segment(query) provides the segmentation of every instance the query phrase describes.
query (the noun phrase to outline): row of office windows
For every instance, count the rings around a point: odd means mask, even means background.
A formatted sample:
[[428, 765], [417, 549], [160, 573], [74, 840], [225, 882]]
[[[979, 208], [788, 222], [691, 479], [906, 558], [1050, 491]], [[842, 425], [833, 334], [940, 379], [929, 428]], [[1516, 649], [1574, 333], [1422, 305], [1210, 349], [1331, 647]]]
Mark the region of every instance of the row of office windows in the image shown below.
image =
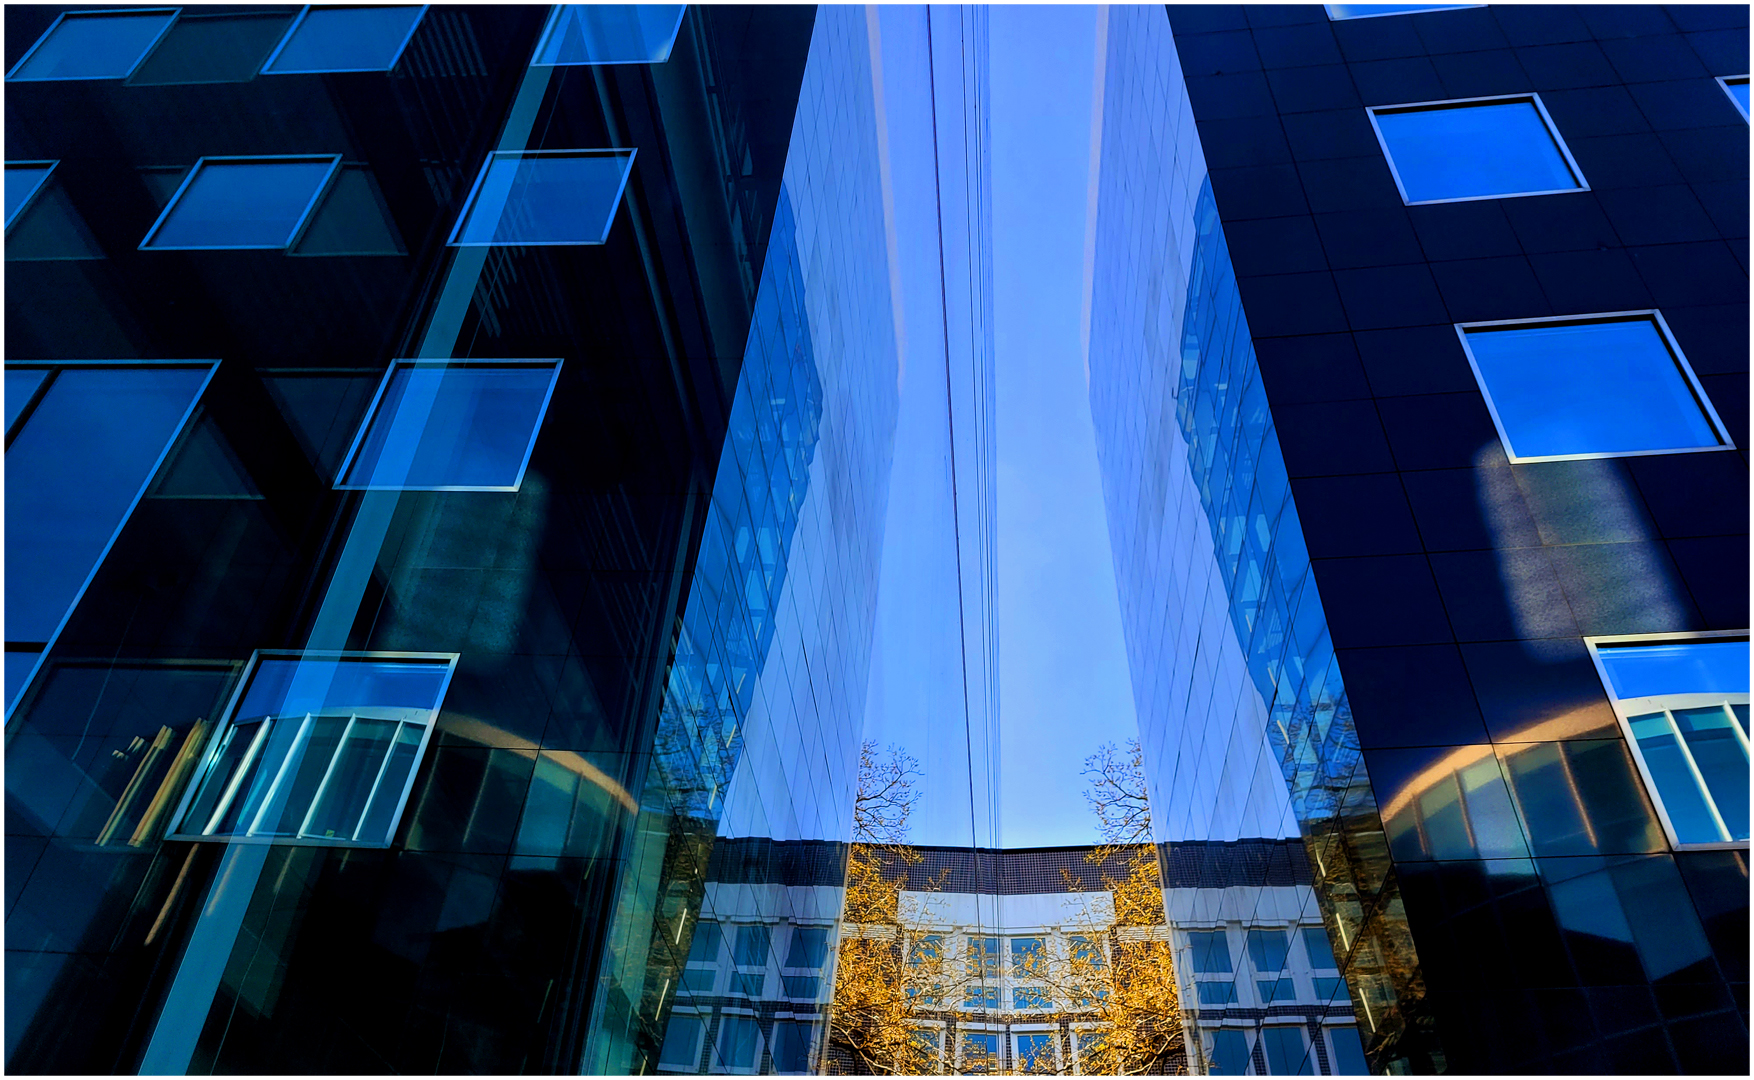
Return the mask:
[[1305, 1025], [1267, 1024], [1259, 1027], [1208, 1027], [1198, 1029], [1209, 1075], [1369, 1075], [1371, 1071], [1367, 1065], [1357, 1028], [1353, 1025], [1326, 1025], [1318, 1028], [1326, 1058], [1324, 1070], [1309, 1028]]
[[725, 1074], [804, 1074], [810, 1071], [810, 1052], [820, 1024], [808, 1018], [784, 1017], [775, 1019], [765, 1026], [754, 1013], [720, 1011], [716, 1015], [679, 1004], [673, 1011], [659, 1055], [659, 1072]]
[[[1045, 986], [1037, 985], [1047, 976], [1049, 964], [1058, 959], [1077, 962], [1092, 971], [1104, 968], [1107, 958], [1100, 939], [1086, 935], [1036, 934], [1003, 938], [997, 936], [926, 934], [914, 938], [909, 950], [909, 963], [918, 969], [937, 962], [960, 963], [968, 980], [959, 1007], [979, 1011], [997, 1011], [1003, 1008], [1020, 1011], [1050, 1009], [1057, 1006]], [[919, 993], [914, 1003], [922, 1007], [945, 1007], [947, 1003], [928, 991]], [[909, 987], [909, 995], [916, 995], [916, 988]]]
[[[1245, 972], [1241, 965], [1241, 954], [1232, 955], [1229, 933], [1224, 929], [1190, 931], [1188, 935], [1197, 1005], [1203, 1006], [1239, 1005], [1236, 973], [1251, 973], [1261, 1005], [1299, 1001], [1299, 981], [1307, 979], [1316, 1002], [1347, 1001], [1347, 993], [1326, 930], [1320, 926], [1289, 927], [1248, 928], [1243, 936], [1249, 965]], [[1293, 941], [1302, 942], [1302, 955], [1299, 959], [1291, 946]]]
[[[5, 77], [18, 82], [130, 79], [150, 83], [243, 81], [258, 75], [393, 71], [428, 9], [422, 6], [307, 6], [294, 16], [277, 13], [205, 15], [172, 8], [70, 12], [59, 16]], [[669, 57], [685, 10], [683, 5], [556, 5], [539, 40], [532, 63], [539, 66], [662, 62]]]
[[783, 954], [776, 948], [774, 923], [727, 924], [705, 919], [696, 925], [679, 988], [684, 995], [727, 995], [760, 999], [774, 996], [769, 993], [772, 959], [784, 956], [778, 970], [780, 997], [800, 1001], [815, 1001], [820, 998], [832, 927], [788, 924], [789, 932]]

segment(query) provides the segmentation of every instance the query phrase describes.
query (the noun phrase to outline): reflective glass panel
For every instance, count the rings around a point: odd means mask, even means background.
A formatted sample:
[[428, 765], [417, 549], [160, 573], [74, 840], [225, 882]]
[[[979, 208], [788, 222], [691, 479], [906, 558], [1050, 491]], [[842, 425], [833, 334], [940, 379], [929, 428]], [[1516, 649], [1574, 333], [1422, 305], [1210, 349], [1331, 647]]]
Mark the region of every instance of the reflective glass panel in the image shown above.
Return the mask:
[[754, 1017], [730, 1014], [721, 1017], [718, 1044], [719, 1064], [727, 1068], [748, 1069], [755, 1065], [760, 1043], [759, 1027]]
[[1266, 1026], [1261, 1029], [1261, 1034], [1270, 1072], [1275, 1075], [1305, 1075], [1314, 1074], [1312, 1055], [1307, 1052], [1303, 1028], [1288, 1026]]
[[1667, 714], [1659, 712], [1631, 717], [1630, 724], [1638, 750], [1653, 779], [1679, 843], [1712, 843], [1728, 839], [1718, 825], [1698, 775], [1694, 770], [1687, 752]]
[[788, 968], [821, 968], [826, 960], [829, 929], [825, 927], [794, 927], [785, 964]]
[[1372, 113], [1409, 203], [1573, 190], [1580, 187], [1535, 104], [1529, 100], [1494, 101], [1400, 111], [1377, 110]]
[[488, 160], [451, 243], [462, 245], [496, 245], [599, 244], [606, 240], [635, 156], [631, 150], [577, 151], [551, 152], [495, 152]]
[[49, 369], [10, 368], [5, 371], [4, 393], [5, 401], [5, 429], [10, 431], [15, 421], [38, 387], [49, 375]]
[[771, 928], [765, 924], [740, 925], [737, 929], [735, 952], [735, 963], [739, 966], [755, 966], [764, 967], [767, 962], [771, 939]]
[[1051, 1007], [1052, 1002], [1042, 987], [1019, 987], [1013, 989], [1013, 1008], [1020, 1010], [1031, 1009], [1042, 1009]]
[[7, 226], [11, 225], [17, 213], [47, 178], [53, 166], [49, 164], [7, 164], [5, 168], [4, 197], [4, 221]]
[[1484, 6], [1476, 4], [1329, 4], [1325, 6], [1331, 19], [1338, 21], [1359, 18], [1431, 11], [1436, 11]]
[[773, 1069], [775, 1073], [804, 1073], [808, 1071], [811, 1036], [811, 1025], [805, 1022], [780, 1020], [774, 1022], [774, 1043], [772, 1051]]
[[1312, 980], [1317, 1000], [1324, 1003], [1339, 1000], [1347, 996], [1344, 980], [1336, 977], [1326, 977], [1316, 976]]
[[281, 249], [290, 244], [336, 165], [328, 159], [287, 161], [203, 161], [142, 246], [149, 249], [194, 249], [219, 248]]
[[1193, 954], [1194, 971], [1204, 973], [1227, 973], [1233, 971], [1225, 930], [1193, 931], [1189, 933]]
[[1028, 1072], [1054, 1072], [1055, 1058], [1054, 1045], [1055, 1036], [1048, 1033], [1026, 1033], [1016, 1035], [1016, 1051], [1018, 1068]]
[[687, 960], [691, 963], [717, 963], [719, 955], [721, 939], [721, 927], [719, 923], [710, 921], [703, 921], [697, 924], [691, 942]]
[[1301, 934], [1309, 961], [1311, 967], [1317, 969], [1338, 969], [1326, 930], [1320, 927], [1306, 927], [1301, 928]]
[[1609, 322], [1466, 329], [1467, 342], [1482, 383], [1513, 457], [1524, 458], [1589, 454], [1618, 454], [1713, 447], [1722, 443], [1654, 320], [1642, 318]]
[[1213, 1005], [1234, 1004], [1239, 1000], [1234, 982], [1200, 982], [1195, 985], [1198, 1003], [1204, 1005]]
[[1327, 1028], [1330, 1044], [1333, 1050], [1332, 1071], [1334, 1075], [1370, 1075], [1357, 1027], [1348, 1025]]
[[385, 7], [315, 7], [309, 7], [262, 70], [266, 73], [387, 71], [393, 68], [425, 10], [423, 6]]
[[1288, 951], [1288, 945], [1285, 931], [1281, 929], [1248, 930], [1247, 941], [1250, 958], [1255, 970], [1261, 973], [1275, 973], [1284, 969]]
[[6, 640], [45, 641], [51, 637], [155, 467], [207, 377], [208, 368], [63, 368], [6, 451]]
[[698, 1067], [699, 1046], [703, 1023], [700, 1017], [691, 1014], [673, 1013], [666, 1030], [665, 1038], [660, 1054], [660, 1064], [679, 1067], [691, 1070]]
[[1532, 851], [1536, 856], [1626, 853], [1661, 850], [1665, 847], [1657, 821], [1642, 796], [1634, 766], [1621, 739], [1499, 745], [1499, 754], [1523, 818]]
[[966, 1008], [996, 1010], [999, 1004], [998, 988], [991, 986], [970, 986], [967, 991], [964, 1004]]
[[1598, 653], [1616, 697], [1625, 699], [1664, 695], [1715, 693], [1747, 695], [1750, 691], [1749, 644], [1744, 641], [1693, 641], [1616, 647], [1600, 646]]
[[559, 65], [625, 63], [658, 63], [668, 59], [686, 7], [682, 5], [592, 5], [558, 5], [548, 24], [534, 63], [538, 65]]
[[337, 486], [347, 488], [424, 489], [514, 489], [520, 484], [559, 366], [459, 366], [398, 364], [391, 374], [379, 402], [368, 421], [357, 452]]
[[1223, 1028], [1212, 1033], [1212, 1043], [1209, 1061], [1209, 1072], [1215, 1075], [1245, 1075], [1249, 1062], [1249, 1050], [1247, 1037], [1242, 1031], [1231, 1028]]
[[997, 1072], [999, 1068], [999, 1036], [994, 1033], [964, 1033], [962, 1039], [962, 1059], [964, 1072]]
[[1747, 77], [1742, 77], [1737, 79], [1726, 79], [1722, 81], [1725, 89], [1746, 120], [1750, 114], [1750, 98], [1749, 81]]
[[968, 939], [968, 967], [970, 975], [989, 979], [997, 979], [999, 972], [999, 940], [995, 937], [972, 937]]
[[62, 80], [123, 78], [130, 74], [176, 16], [173, 8], [147, 11], [74, 13], [59, 19], [9, 76], [10, 80]]
[[1267, 980], [1257, 981], [1257, 989], [1262, 1001], [1268, 1003], [1283, 1001], [1292, 1001], [1297, 998], [1294, 980], [1286, 978], [1275, 980]]
[[1701, 708], [1675, 709], [1671, 715], [1731, 839], [1749, 838], [1749, 757], [1729, 711], [1720, 705]]
[[1013, 975], [1022, 976], [1032, 974], [1039, 970], [1044, 958], [1044, 939], [1038, 937], [1010, 938]]

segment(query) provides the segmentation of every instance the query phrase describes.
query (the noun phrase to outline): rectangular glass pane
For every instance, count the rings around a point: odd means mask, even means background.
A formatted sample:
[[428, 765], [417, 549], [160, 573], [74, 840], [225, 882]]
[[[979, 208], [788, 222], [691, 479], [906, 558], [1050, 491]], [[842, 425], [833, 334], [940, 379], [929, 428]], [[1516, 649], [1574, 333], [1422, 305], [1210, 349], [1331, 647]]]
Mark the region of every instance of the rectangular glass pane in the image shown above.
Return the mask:
[[1248, 930], [1247, 939], [1249, 955], [1255, 970], [1261, 973], [1276, 973], [1284, 969], [1288, 951], [1288, 945], [1285, 931], [1281, 929], [1257, 930]]
[[971, 975], [995, 980], [999, 973], [999, 938], [968, 937], [968, 968]]
[[1630, 646], [1606, 646], [1599, 648], [1598, 653], [1615, 695], [1621, 699], [1677, 694], [1714, 693], [1746, 695], [1750, 692], [1749, 644], [1745, 641], [1694, 641]]
[[444, 662], [362, 658], [294, 657], [265, 657], [260, 660], [237, 711], [242, 716], [296, 712], [353, 711], [368, 708], [404, 708], [427, 711], [437, 707], [449, 666]]
[[1409, 202], [1488, 197], [1578, 189], [1579, 185], [1532, 100], [1510, 100], [1372, 113]]
[[460, 245], [599, 244], [606, 239], [634, 158], [633, 150], [577, 150], [545, 152], [496, 152], [490, 156], [451, 243]]
[[391, 375], [354, 458], [338, 486], [399, 489], [464, 488], [516, 489], [540, 426], [557, 372], [557, 366], [456, 366], [398, 365]]
[[335, 168], [334, 160], [259, 161], [205, 161], [197, 164], [195, 173], [169, 208], [143, 246], [149, 249], [210, 248], [277, 249], [288, 246]]
[[1370, 1075], [1357, 1027], [1348, 1025], [1331, 1027], [1327, 1029], [1333, 1053], [1332, 1070], [1335, 1075]]
[[1482, 383], [1516, 458], [1588, 454], [1614, 454], [1713, 447], [1722, 444], [1655, 322], [1647, 317], [1631, 320], [1467, 329], [1467, 342]]
[[309, 824], [303, 830], [305, 835], [334, 839], [346, 839], [354, 836], [399, 726], [396, 722], [366, 718], [356, 718], [337, 754], [312, 812]]
[[269, 721], [259, 749], [242, 771], [242, 780], [229, 802], [222, 805], [216, 821], [208, 832], [217, 835], [246, 832], [256, 819], [266, 799], [270, 796], [288, 758], [298, 744], [304, 718], [300, 716], [289, 716]]
[[765, 924], [742, 925], [737, 928], [735, 952], [735, 963], [739, 966], [766, 966], [771, 940], [771, 928]]
[[794, 927], [785, 964], [787, 968], [820, 968], [825, 964], [829, 930], [825, 927]]
[[1329, 977], [1316, 976], [1312, 980], [1317, 1000], [1324, 1003], [1340, 1001], [1348, 996], [1343, 978]]
[[764, 995], [766, 978], [765, 972], [737, 972], [732, 975], [731, 993], [755, 997], [760, 997]]
[[691, 963], [717, 963], [722, 937], [721, 924], [711, 921], [701, 921], [696, 926], [691, 942], [687, 960]]
[[1297, 998], [1294, 980], [1286, 978], [1275, 980], [1269, 980], [1257, 981], [1257, 989], [1262, 1001], [1269, 1003], [1284, 1001], [1292, 1001]]
[[1228, 973], [1233, 970], [1225, 930], [1195, 931], [1189, 933], [1193, 954], [1194, 971], [1204, 973]]
[[1745, 77], [1737, 80], [1725, 79], [1724, 84], [1726, 91], [1741, 112], [1745, 119], [1750, 115], [1750, 98], [1749, 81]]
[[781, 979], [784, 996], [798, 1000], [814, 1000], [820, 991], [821, 979], [815, 976], [782, 976]]
[[962, 1038], [962, 1052], [963, 1068], [965, 1072], [989, 1073], [998, 1071], [1000, 1067], [998, 1055], [998, 1035], [994, 1033], [965, 1033]]
[[1029, 1072], [1052, 1071], [1055, 1064], [1054, 1036], [1047, 1033], [1028, 1033], [1016, 1035], [1016, 1050], [1019, 1068]]
[[315, 7], [309, 7], [263, 70], [270, 74], [328, 72], [385, 71], [392, 70], [425, 10], [425, 6], [379, 7]]
[[[252, 828], [254, 835], [295, 836], [310, 809], [318, 788], [332, 761], [349, 721], [348, 716], [315, 716], [303, 725], [299, 738], [288, 753], [286, 764], [278, 781], [264, 797], [261, 812]], [[292, 725], [289, 720], [280, 726], [290, 731]]]
[[808, 1071], [811, 1039], [811, 1025], [803, 1022], [779, 1020], [774, 1023], [774, 1044], [772, 1050], [773, 1070], [777, 1073], [804, 1073]]
[[1641, 756], [1655, 783], [1659, 795], [1680, 843], [1711, 843], [1727, 839], [1718, 827], [1690, 764], [1688, 756], [1667, 716], [1659, 712], [1631, 718], [1629, 722]]
[[557, 65], [664, 62], [669, 56], [685, 10], [685, 5], [558, 5], [546, 30], [534, 65]]
[[718, 1046], [720, 1062], [724, 1067], [746, 1069], [754, 1066], [759, 1046], [759, 1029], [755, 1018], [732, 1014], [722, 1016]]
[[1261, 1033], [1270, 1071], [1273, 1075], [1305, 1075], [1314, 1074], [1312, 1055], [1308, 1053], [1302, 1028], [1283, 1026], [1268, 1026], [1262, 1028]]
[[18, 212], [47, 178], [53, 166], [48, 164], [7, 164], [5, 168], [4, 197], [4, 224], [10, 226]]
[[698, 1067], [699, 1045], [703, 1022], [698, 1016], [681, 1013], [673, 1013], [666, 1029], [665, 1039], [660, 1054], [660, 1064], [679, 1067], [691, 1070]]
[[996, 1010], [999, 1004], [998, 987], [987, 987], [975, 986], [969, 988], [965, 997], [965, 1008]]
[[1720, 705], [1704, 708], [1675, 709], [1673, 716], [1716, 809], [1732, 839], [1745, 840], [1749, 838], [1749, 757], [1729, 711]]
[[1038, 937], [1010, 938], [1013, 974], [1018, 976], [1031, 975], [1040, 970], [1043, 961], [1045, 945], [1044, 939]]
[[381, 844], [388, 843], [395, 825], [397, 813], [418, 761], [420, 744], [424, 734], [424, 727], [411, 724], [402, 724], [375, 792], [368, 807], [357, 836], [360, 843]]
[[1215, 1005], [1234, 1004], [1239, 1000], [1235, 984], [1231, 982], [1200, 982], [1195, 985], [1198, 1003], [1204, 1005]]
[[263, 719], [232, 725], [227, 731], [205, 780], [185, 817], [188, 823], [184, 831], [192, 833], [203, 832], [240, 771], [252, 764], [245, 758], [253, 758], [252, 748], [263, 732]]
[[1311, 968], [1324, 970], [1337, 968], [1335, 957], [1325, 928], [1305, 926], [1300, 931]]
[[59, 80], [123, 78], [130, 74], [175, 17], [174, 9], [123, 12], [85, 12], [66, 15], [53, 26], [9, 76], [10, 80]]
[[1209, 1057], [1209, 1072], [1214, 1075], [1245, 1075], [1249, 1062], [1249, 1049], [1246, 1035], [1242, 1031], [1231, 1028], [1223, 1028], [1212, 1033], [1212, 1044]]

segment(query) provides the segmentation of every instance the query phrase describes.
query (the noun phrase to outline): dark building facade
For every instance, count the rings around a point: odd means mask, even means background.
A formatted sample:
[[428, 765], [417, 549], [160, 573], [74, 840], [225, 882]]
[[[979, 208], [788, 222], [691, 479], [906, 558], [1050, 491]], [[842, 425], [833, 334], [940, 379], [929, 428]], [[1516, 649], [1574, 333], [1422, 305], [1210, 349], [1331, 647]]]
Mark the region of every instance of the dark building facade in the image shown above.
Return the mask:
[[1108, 11], [1090, 343], [1091, 398], [1159, 842], [1301, 836], [1313, 871], [1312, 917], [1326, 925], [1375, 1071], [1744, 1073], [1748, 1066], [1747, 575], [1747, 8], [1725, 7], [1457, 5], [1173, 6]]

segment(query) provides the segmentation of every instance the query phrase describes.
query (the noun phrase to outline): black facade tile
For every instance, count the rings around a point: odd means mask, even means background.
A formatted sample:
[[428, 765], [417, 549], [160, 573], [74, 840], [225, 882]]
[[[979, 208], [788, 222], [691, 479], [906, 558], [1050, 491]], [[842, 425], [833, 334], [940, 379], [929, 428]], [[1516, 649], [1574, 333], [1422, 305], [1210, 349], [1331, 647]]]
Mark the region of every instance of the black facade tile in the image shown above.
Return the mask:
[[1328, 266], [1313, 218], [1306, 214], [1293, 217], [1249, 219], [1225, 224], [1224, 231], [1227, 245], [1238, 274], [1251, 276], [1321, 271]]
[[1596, 669], [1581, 639], [1558, 639], [1463, 643], [1460, 650], [1476, 700], [1491, 738], [1499, 742], [1528, 740], [1533, 734], [1541, 741], [1618, 737], [1618, 722]]
[[1749, 234], [1749, 214], [1748, 185], [1746, 181], [1692, 182], [1692, 189], [1721, 235], [1727, 238], [1747, 238]]
[[1500, 204], [1524, 251], [1531, 255], [1543, 252], [1587, 250], [1619, 245], [1619, 238], [1593, 193], [1581, 193], [1503, 200]]
[[1485, 50], [1506, 48], [1509, 43], [1489, 9], [1482, 7], [1418, 13], [1411, 14], [1409, 20], [1425, 45], [1427, 53], [1434, 55], [1444, 53], [1477, 53]]
[[1533, 547], [1541, 544], [1539, 532], [1511, 472], [1505, 467], [1416, 471], [1402, 474], [1403, 483], [1427, 552]]
[[1579, 6], [1579, 13], [1595, 37], [1600, 40], [1671, 34], [1677, 29], [1662, 8], [1656, 5], [1632, 5], [1593, 4]]
[[1233, 167], [1270, 165], [1291, 162], [1291, 157], [1283, 135], [1279, 119], [1275, 116], [1259, 116], [1246, 118], [1204, 121], [1195, 120], [1208, 167], [1214, 169]]
[[1596, 193], [1598, 201], [1623, 243], [1629, 246], [1655, 245], [1719, 239], [1716, 228], [1687, 185], [1669, 185], [1660, 187], [1630, 188]]
[[1379, 397], [1477, 391], [1477, 384], [1453, 326], [1447, 322], [1423, 326], [1359, 332], [1354, 335], [1360, 358], [1374, 394]]
[[1650, 130], [1650, 124], [1627, 90], [1622, 85], [1543, 92], [1540, 99], [1565, 140], [1596, 136], [1640, 133]]
[[1257, 28], [1311, 24], [1325, 24], [1330, 20], [1326, 11], [1321, 5], [1287, 4], [1283, 5], [1245, 5], [1243, 9], [1251, 27]]
[[1385, 159], [1380, 152], [1372, 156], [1337, 160], [1300, 162], [1297, 167], [1309, 211], [1317, 213], [1404, 205]]
[[1256, 49], [1265, 68], [1293, 68], [1340, 63], [1342, 58], [1329, 25], [1325, 22], [1313, 22], [1298, 25], [1257, 27], [1253, 33]]
[[1380, 152], [1380, 143], [1366, 113], [1361, 108], [1291, 114], [1282, 118], [1283, 128], [1294, 158], [1299, 161], [1355, 157], [1366, 157], [1374, 152]]
[[1357, 94], [1348, 67], [1341, 63], [1323, 66], [1271, 69], [1266, 73], [1270, 88], [1281, 113], [1286, 115], [1302, 112], [1360, 108], [1362, 104]]
[[1740, 30], [1734, 29], [1713, 30], [1685, 33], [1685, 40], [1708, 72], [1715, 77], [1745, 74], [1749, 72], [1749, 38], [1745, 28]]
[[1185, 79], [1190, 104], [1196, 116], [1204, 122], [1275, 116], [1275, 109], [1265, 78], [1259, 71], [1245, 71], [1232, 74], [1205, 76], [1190, 75]]
[[1210, 178], [1216, 203], [1227, 228], [1232, 222], [1256, 218], [1277, 218], [1308, 212], [1303, 185], [1296, 167], [1289, 165], [1274, 165], [1264, 167], [1212, 168]]
[[1748, 28], [1748, 16], [1735, 5], [1699, 4], [1664, 5], [1665, 12], [1675, 27], [1682, 31]]
[[1734, 445], [1745, 450], [1749, 448], [1749, 380], [1746, 372], [1732, 374], [1702, 375], [1700, 381], [1707, 396], [1725, 427]]
[[1659, 36], [1601, 41], [1602, 49], [1622, 81], [1628, 84], [1704, 78], [1710, 78], [1711, 74], [1685, 39], [1679, 35], [1668, 34]]
[[1732, 851], [1690, 851], [1675, 853], [1674, 857], [1724, 975], [1733, 984], [1746, 984], [1749, 972], [1749, 872], [1746, 858]]
[[1447, 312], [1429, 271], [1419, 266], [1353, 269], [1336, 271], [1334, 275], [1349, 323], [1354, 330], [1377, 329], [1428, 324], [1447, 320]]
[[1551, 44], [1590, 40], [1594, 35], [1579, 16], [1575, 7], [1563, 5], [1494, 5], [1489, 8], [1509, 43], [1516, 46]]
[[1656, 531], [1623, 459], [1606, 458], [1524, 463], [1511, 466], [1512, 474], [1545, 544], [1558, 545], [1644, 541], [1655, 537]]
[[1312, 569], [1320, 592], [1335, 650], [1382, 646], [1444, 644], [1452, 640], [1447, 619], [1424, 555], [1312, 560]]
[[1672, 1023], [1667, 1027], [1682, 1072], [1688, 1074], [1745, 1075], [1749, 1068], [1748, 1028], [1735, 1011], [1724, 1011]]
[[1528, 47], [1517, 50], [1518, 60], [1537, 91], [1565, 90], [1608, 86], [1621, 82], [1599, 47], [1593, 40], [1570, 43]]
[[1168, 9], [1172, 28], [1177, 37], [1217, 31], [1246, 30], [1249, 25], [1241, 5], [1172, 5]]
[[1449, 53], [1434, 55], [1432, 60], [1446, 97], [1451, 98], [1481, 97], [1525, 92], [1533, 89], [1533, 85], [1512, 51], [1507, 48], [1483, 52]]
[[1507, 257], [1431, 263], [1430, 268], [1453, 322], [1465, 322], [1543, 316], [1553, 312], [1531, 269], [1527, 257], [1516, 255]]
[[1341, 650], [1335, 656], [1342, 672], [1360, 744], [1364, 748], [1479, 744], [1487, 741], [1485, 727], [1456, 645], [1433, 645]]
[[1500, 200], [1478, 200], [1408, 207], [1407, 211], [1426, 258], [1434, 262], [1451, 260], [1519, 255], [1523, 251]]
[[1748, 296], [1748, 277], [1725, 242], [1671, 244], [1628, 249], [1628, 255], [1650, 289], [1657, 305], [1665, 309], [1694, 304], [1717, 305], [1734, 303]]
[[1575, 636], [1577, 629], [1544, 548], [1520, 549], [1456, 552], [1430, 555], [1430, 563], [1457, 642], [1494, 641]]
[[1409, 18], [1398, 17], [1374, 17], [1333, 22], [1334, 35], [1347, 62], [1356, 65], [1363, 62], [1387, 59], [1426, 56], [1427, 50]]
[[1294, 480], [1292, 488], [1310, 556], [1316, 558], [1419, 553], [1423, 549], [1397, 473], [1317, 477]]
[[1660, 534], [1667, 538], [1732, 535], [1746, 533], [1749, 523], [1749, 470], [1741, 455], [1734, 453], [1641, 456], [1625, 459], [1625, 463]]
[[1447, 469], [1486, 465], [1505, 461], [1501, 444], [1481, 394], [1475, 393], [1437, 394], [1379, 399], [1378, 405], [1383, 429], [1392, 448], [1397, 466], [1400, 470]]
[[1727, 124], [1737, 111], [1715, 80], [1701, 78], [1688, 80], [1638, 83], [1626, 88], [1653, 128], [1659, 131], [1668, 131]]
[[1736, 630], [1749, 628], [1749, 595], [1750, 585], [1748, 536], [1739, 535], [1669, 540], [1667, 544], [1671, 555], [1703, 617], [1705, 628], [1716, 630]]
[[1258, 338], [1283, 335], [1338, 332], [1347, 329], [1346, 319], [1330, 274], [1323, 272], [1238, 278], [1238, 285], [1251, 330]]
[[1369, 398], [1371, 392], [1350, 334], [1323, 334], [1259, 339], [1254, 345], [1264, 387], [1273, 406]]
[[[1444, 96], [1443, 85], [1431, 60], [1423, 55], [1410, 55], [1405, 57], [1351, 63], [1351, 69], [1354, 81], [1363, 104], [1367, 106], [1392, 105], [1437, 100]], [[1365, 22], [1394, 21], [1389, 19], [1370, 19]]]
[[1684, 179], [1669, 157], [1660, 139], [1654, 133], [1644, 133], [1567, 139], [1567, 144], [1592, 189], [1601, 190], [1614, 188], [1655, 186], [1681, 183]]
[[1245, 28], [1208, 33], [1190, 34], [1177, 33], [1176, 49], [1187, 77], [1259, 70], [1260, 63], [1254, 47], [1253, 37]]
[[1366, 267], [1422, 262], [1422, 252], [1405, 210], [1397, 207], [1372, 210], [1350, 211], [1315, 215], [1314, 219], [1329, 266], [1335, 269]]
[[1706, 629], [1676, 568], [1661, 541], [1638, 543], [1587, 544], [1546, 548], [1582, 636], [1669, 632]]
[[1730, 305], [1672, 308], [1662, 314], [1694, 373], [1701, 376], [1747, 372], [1749, 356], [1749, 305], [1745, 302]]
[[1624, 249], [1604, 249], [1557, 252], [1530, 256], [1529, 261], [1556, 314], [1583, 314], [1606, 311], [1646, 309], [1654, 305], [1649, 292]]
[[1288, 476], [1299, 477], [1385, 472], [1393, 469], [1393, 460], [1373, 403], [1369, 401], [1344, 401], [1328, 403], [1274, 406], [1273, 413]]

